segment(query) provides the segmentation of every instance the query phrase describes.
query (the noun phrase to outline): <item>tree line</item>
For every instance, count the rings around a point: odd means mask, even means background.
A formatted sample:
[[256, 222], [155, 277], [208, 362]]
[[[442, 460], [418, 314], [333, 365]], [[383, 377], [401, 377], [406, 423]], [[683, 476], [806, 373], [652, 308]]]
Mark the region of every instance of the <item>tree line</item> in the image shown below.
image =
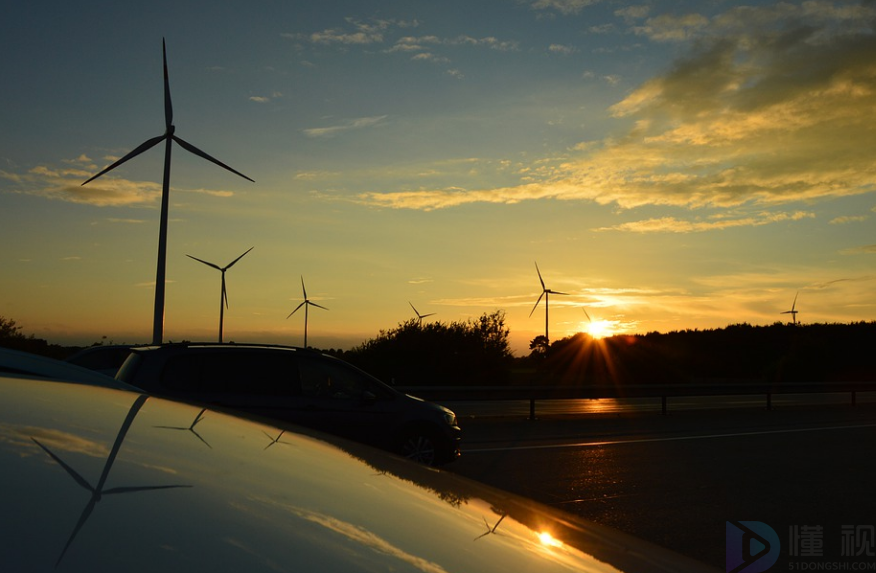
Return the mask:
[[[583, 332], [548, 344], [542, 335], [533, 339], [529, 356], [516, 357], [511, 353], [504, 311], [497, 311], [464, 321], [423, 323], [415, 318], [402, 323], [349, 350], [327, 350], [383, 380], [401, 386], [501, 385], [669, 384], [715, 380], [750, 380], [780, 382], [875, 381], [876, 375], [876, 322], [795, 325], [780, 323], [764, 326], [737, 324], [717, 329], [693, 330], [614, 336], [596, 340]], [[24, 334], [15, 321], [0, 316], [0, 346], [62, 359], [82, 347], [62, 347]]]

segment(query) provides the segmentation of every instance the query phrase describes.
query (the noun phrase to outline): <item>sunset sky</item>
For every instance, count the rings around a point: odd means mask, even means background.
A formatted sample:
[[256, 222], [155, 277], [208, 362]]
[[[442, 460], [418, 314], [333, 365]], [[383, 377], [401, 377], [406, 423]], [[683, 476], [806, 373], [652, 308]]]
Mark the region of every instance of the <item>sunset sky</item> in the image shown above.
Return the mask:
[[587, 315], [609, 333], [639, 333], [787, 321], [794, 296], [801, 323], [876, 320], [876, 2], [782, 2], [543, 0], [158, 2], [15, 2], [5, 8], [0, 30], [0, 245], [0, 314], [54, 344], [151, 341], [163, 144], [83, 187], [80, 183], [164, 129], [161, 41], [166, 40], [176, 135], [255, 180], [253, 184], [175, 146], [172, 161], [165, 340], [214, 340], [218, 333], [220, 273], [185, 255], [224, 266], [254, 246], [228, 273], [225, 340], [302, 344], [304, 312], [286, 317], [302, 301], [301, 276], [311, 300], [330, 310], [310, 309], [307, 341], [314, 346], [350, 348], [415, 316], [409, 302], [430, 319], [450, 323], [502, 309], [516, 355], [527, 354], [531, 338], [544, 333], [544, 303], [530, 316], [541, 290], [536, 262], [548, 288], [568, 294], [550, 297], [550, 339], [588, 330]]

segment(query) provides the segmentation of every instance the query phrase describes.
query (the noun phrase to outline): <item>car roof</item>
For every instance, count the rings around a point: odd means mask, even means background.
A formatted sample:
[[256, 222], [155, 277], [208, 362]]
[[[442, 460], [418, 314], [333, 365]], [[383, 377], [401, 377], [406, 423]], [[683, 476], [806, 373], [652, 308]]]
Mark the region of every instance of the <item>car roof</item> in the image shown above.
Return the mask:
[[6, 348], [0, 348], [0, 373], [23, 375], [77, 383], [124, 389], [133, 389], [133, 387], [111, 377], [77, 365], [30, 353]]
[[345, 571], [399, 570], [428, 572], [557, 571], [704, 571], [703, 565], [631, 537], [462, 478], [411, 463], [385, 452], [287, 426], [277, 426], [132, 392], [0, 375], [0, 464], [3, 468], [0, 501], [8, 527], [0, 548], [0, 563], [11, 570], [48, 571], [261, 571], [294, 570]]

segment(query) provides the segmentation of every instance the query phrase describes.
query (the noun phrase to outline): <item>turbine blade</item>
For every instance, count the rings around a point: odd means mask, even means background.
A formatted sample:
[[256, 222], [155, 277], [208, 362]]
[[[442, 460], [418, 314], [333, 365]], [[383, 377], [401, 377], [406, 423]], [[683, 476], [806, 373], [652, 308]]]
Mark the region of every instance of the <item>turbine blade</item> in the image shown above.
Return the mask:
[[296, 313], [300, 308], [306, 304], [306, 301], [301, 303], [287, 316], [287, 319]]
[[222, 275], [221, 286], [221, 293], [222, 299], [224, 302], [226, 310], [229, 308], [227, 294], [225, 277], [225, 273], [223, 271]]
[[95, 492], [91, 485], [70, 466], [63, 461], [46, 447], [34, 438], [30, 438], [55, 461], [81, 486], [91, 492]]
[[130, 152], [126, 155], [87, 180], [81, 184], [83, 186], [132, 158], [146, 151], [160, 142], [164, 140], [167, 136], [162, 135], [150, 139], [145, 142]]
[[590, 316], [587, 312], [586, 309], [581, 309], [583, 310], [586, 317], [587, 317], [588, 321], [592, 323], [592, 320]]
[[226, 270], [230, 268], [244, 256], [250, 252], [254, 247], [252, 247], [249, 249], [230, 263], [225, 267]]
[[120, 429], [106, 462], [102, 473], [96, 488], [96, 492], [101, 492], [123, 442], [128, 431], [139, 411], [148, 398], [148, 395], [139, 395], [132, 405], [127, 416]]
[[173, 113], [170, 93], [169, 82], [166, 53], [166, 47], [164, 37], [162, 40], [163, 64], [164, 88], [165, 120], [166, 122], [166, 127], [169, 132], [173, 122]]
[[501, 522], [503, 521], [507, 514], [503, 514], [492, 529], [492, 531], [494, 534], [496, 530]]
[[546, 292], [550, 294], [563, 295], [568, 295], [568, 293], [561, 292], [557, 291], [552, 291], [554, 290], [547, 289]]
[[535, 264], [540, 282], [543, 290], [546, 290], [545, 284], [540, 273], [540, 271], [536, 262]]
[[304, 299], [307, 300], [307, 295], [305, 287], [305, 282], [304, 284], [303, 276], [301, 276], [301, 281], [303, 296]]
[[409, 300], [409, 304], [414, 311], [417, 316], [420, 317], [420, 315], [416, 308], [413, 305]]
[[315, 303], [308, 301], [307, 300], [307, 304], [326, 310], [330, 310], [329, 309], [316, 303]]
[[213, 268], [221, 271], [222, 269], [217, 265], [204, 260], [198, 258], [187, 254], [186, 256]]
[[254, 180], [239, 172], [222, 162], [218, 160], [183, 140], [176, 135], [172, 135], [173, 140], [175, 141], [188, 151], [205, 159], [239, 176], [252, 182], [254, 182]]
[[541, 295], [539, 297], [533, 308], [530, 313], [529, 317], [531, 317], [538, 305], [544, 296], [545, 294], [544, 290]]
[[798, 291], [795, 295], [795, 297], [792, 306], [792, 310], [794, 310], [796, 305], [796, 301], [799, 294], [799, 292]]
[[107, 495], [111, 494], [124, 493], [143, 491], [157, 490], [179, 488], [191, 488], [191, 485], [167, 485], [163, 486], [150, 486], [128, 487], [121, 487], [113, 488], [102, 493]]
[[83, 526], [92, 512], [99, 498], [93, 496], [83, 510], [78, 521], [71, 534], [56, 563], [56, 567], [58, 566], [80, 530]]

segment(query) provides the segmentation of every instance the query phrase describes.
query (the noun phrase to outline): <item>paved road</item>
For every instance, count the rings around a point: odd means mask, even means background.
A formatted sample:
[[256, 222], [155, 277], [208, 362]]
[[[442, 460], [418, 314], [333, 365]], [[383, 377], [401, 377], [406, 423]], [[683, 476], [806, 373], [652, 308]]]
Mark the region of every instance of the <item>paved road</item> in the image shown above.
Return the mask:
[[780, 407], [768, 412], [765, 408], [680, 410], [662, 416], [659, 412], [569, 415], [545, 415], [533, 422], [520, 415], [460, 417], [466, 435], [463, 457], [449, 467], [451, 471], [537, 500], [627, 532], [723, 569], [724, 565], [726, 520], [755, 520], [772, 525], [784, 542], [791, 526], [822, 525], [826, 558], [839, 549], [841, 525], [876, 525], [876, 403]]

